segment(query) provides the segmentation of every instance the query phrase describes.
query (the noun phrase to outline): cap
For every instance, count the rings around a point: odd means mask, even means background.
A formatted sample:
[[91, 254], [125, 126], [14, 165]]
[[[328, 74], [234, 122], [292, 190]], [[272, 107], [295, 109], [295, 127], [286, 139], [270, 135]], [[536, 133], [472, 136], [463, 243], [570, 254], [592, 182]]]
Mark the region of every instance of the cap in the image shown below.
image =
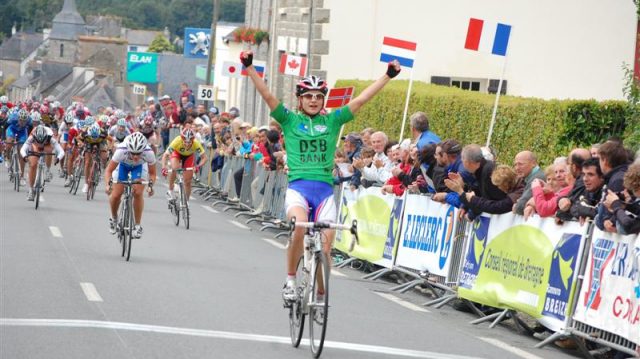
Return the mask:
[[194, 104], [190, 102], [186, 103], [184, 107], [187, 109], [190, 108], [194, 108]]
[[451, 139], [447, 140], [446, 140], [440, 144], [442, 151], [443, 152], [447, 154], [457, 154], [461, 153], [462, 149], [462, 147], [456, 140]]
[[249, 128], [253, 126], [251, 124], [247, 122], [243, 122], [240, 126], [240, 128]]
[[360, 135], [356, 133], [351, 133], [349, 134], [341, 137], [341, 140], [346, 141], [353, 143], [354, 143], [362, 142]]
[[209, 108], [209, 112], [215, 114], [213, 115], [218, 115], [219, 113], [219, 109], [217, 107], [213, 106], [214, 107]]
[[240, 114], [240, 112], [238, 108], [236, 107], [231, 107], [228, 112], [233, 117], [238, 117]]
[[147, 98], [146, 102], [155, 102], [155, 98], [152, 96], [151, 96]]
[[158, 100], [162, 101], [167, 100], [171, 100], [171, 97], [168, 95], [166, 94], [164, 95]]

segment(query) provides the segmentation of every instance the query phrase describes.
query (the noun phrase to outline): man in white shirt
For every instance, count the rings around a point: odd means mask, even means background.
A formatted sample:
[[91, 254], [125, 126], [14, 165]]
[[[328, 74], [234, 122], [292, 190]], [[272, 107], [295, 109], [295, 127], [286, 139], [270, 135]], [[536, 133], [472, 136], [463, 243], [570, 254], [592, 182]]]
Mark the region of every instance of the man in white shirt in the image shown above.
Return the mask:
[[359, 169], [362, 174], [362, 179], [368, 181], [371, 185], [382, 186], [392, 175], [391, 170], [394, 165], [389, 158], [385, 155], [384, 150], [388, 141], [387, 135], [381, 131], [372, 133], [370, 140], [372, 149], [376, 152], [371, 163], [366, 163], [365, 160], [357, 159], [353, 161], [353, 166]]

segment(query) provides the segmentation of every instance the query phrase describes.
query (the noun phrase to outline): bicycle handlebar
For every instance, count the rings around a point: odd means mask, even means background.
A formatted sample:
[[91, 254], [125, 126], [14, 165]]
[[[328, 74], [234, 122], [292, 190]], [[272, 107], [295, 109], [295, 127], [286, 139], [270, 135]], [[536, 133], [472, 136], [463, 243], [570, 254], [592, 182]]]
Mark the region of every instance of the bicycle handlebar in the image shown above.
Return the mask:
[[344, 230], [349, 231], [352, 235], [352, 240], [349, 246], [349, 252], [353, 251], [356, 243], [360, 244], [359, 243], [357, 223], [357, 220], [354, 219], [351, 224], [352, 225], [327, 222], [297, 222], [294, 216], [290, 222], [292, 232], [295, 227], [312, 229], [316, 230], [321, 229], [329, 229]]
[[[187, 168], [179, 168], [175, 170], [176, 172], [180, 172], [191, 171], [196, 170], [196, 167], [191, 167]], [[174, 172], [174, 170], [172, 169], [168, 169], [167, 172], [169, 173]]]

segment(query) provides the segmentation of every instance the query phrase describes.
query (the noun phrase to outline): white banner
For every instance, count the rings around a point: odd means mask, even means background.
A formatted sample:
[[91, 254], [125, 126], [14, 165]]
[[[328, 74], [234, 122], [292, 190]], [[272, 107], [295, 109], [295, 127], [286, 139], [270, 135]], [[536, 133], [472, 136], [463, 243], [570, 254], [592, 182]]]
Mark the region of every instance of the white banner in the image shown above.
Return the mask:
[[585, 271], [582, 287], [574, 315], [574, 319], [586, 324], [621, 336], [640, 346], [640, 238], [636, 235], [624, 236], [600, 231], [596, 228], [593, 232], [589, 255]]
[[400, 235], [398, 239], [398, 247], [395, 265], [426, 272], [433, 274], [447, 277], [451, 260], [451, 250], [458, 221], [455, 207], [432, 201], [427, 196], [415, 195], [407, 195], [406, 200]]

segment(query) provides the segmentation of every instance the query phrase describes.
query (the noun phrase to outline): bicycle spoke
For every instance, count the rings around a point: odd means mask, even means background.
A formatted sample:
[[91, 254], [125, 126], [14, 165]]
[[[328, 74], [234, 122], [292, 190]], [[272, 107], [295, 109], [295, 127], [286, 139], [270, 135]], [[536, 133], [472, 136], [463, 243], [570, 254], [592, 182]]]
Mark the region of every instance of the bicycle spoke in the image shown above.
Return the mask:
[[316, 255], [315, 260], [315, 272], [312, 278], [312, 291], [310, 295], [309, 325], [310, 345], [311, 350], [314, 357], [318, 358], [322, 351], [324, 343], [328, 318], [329, 304], [329, 268], [327, 259], [323, 252], [319, 251]]

